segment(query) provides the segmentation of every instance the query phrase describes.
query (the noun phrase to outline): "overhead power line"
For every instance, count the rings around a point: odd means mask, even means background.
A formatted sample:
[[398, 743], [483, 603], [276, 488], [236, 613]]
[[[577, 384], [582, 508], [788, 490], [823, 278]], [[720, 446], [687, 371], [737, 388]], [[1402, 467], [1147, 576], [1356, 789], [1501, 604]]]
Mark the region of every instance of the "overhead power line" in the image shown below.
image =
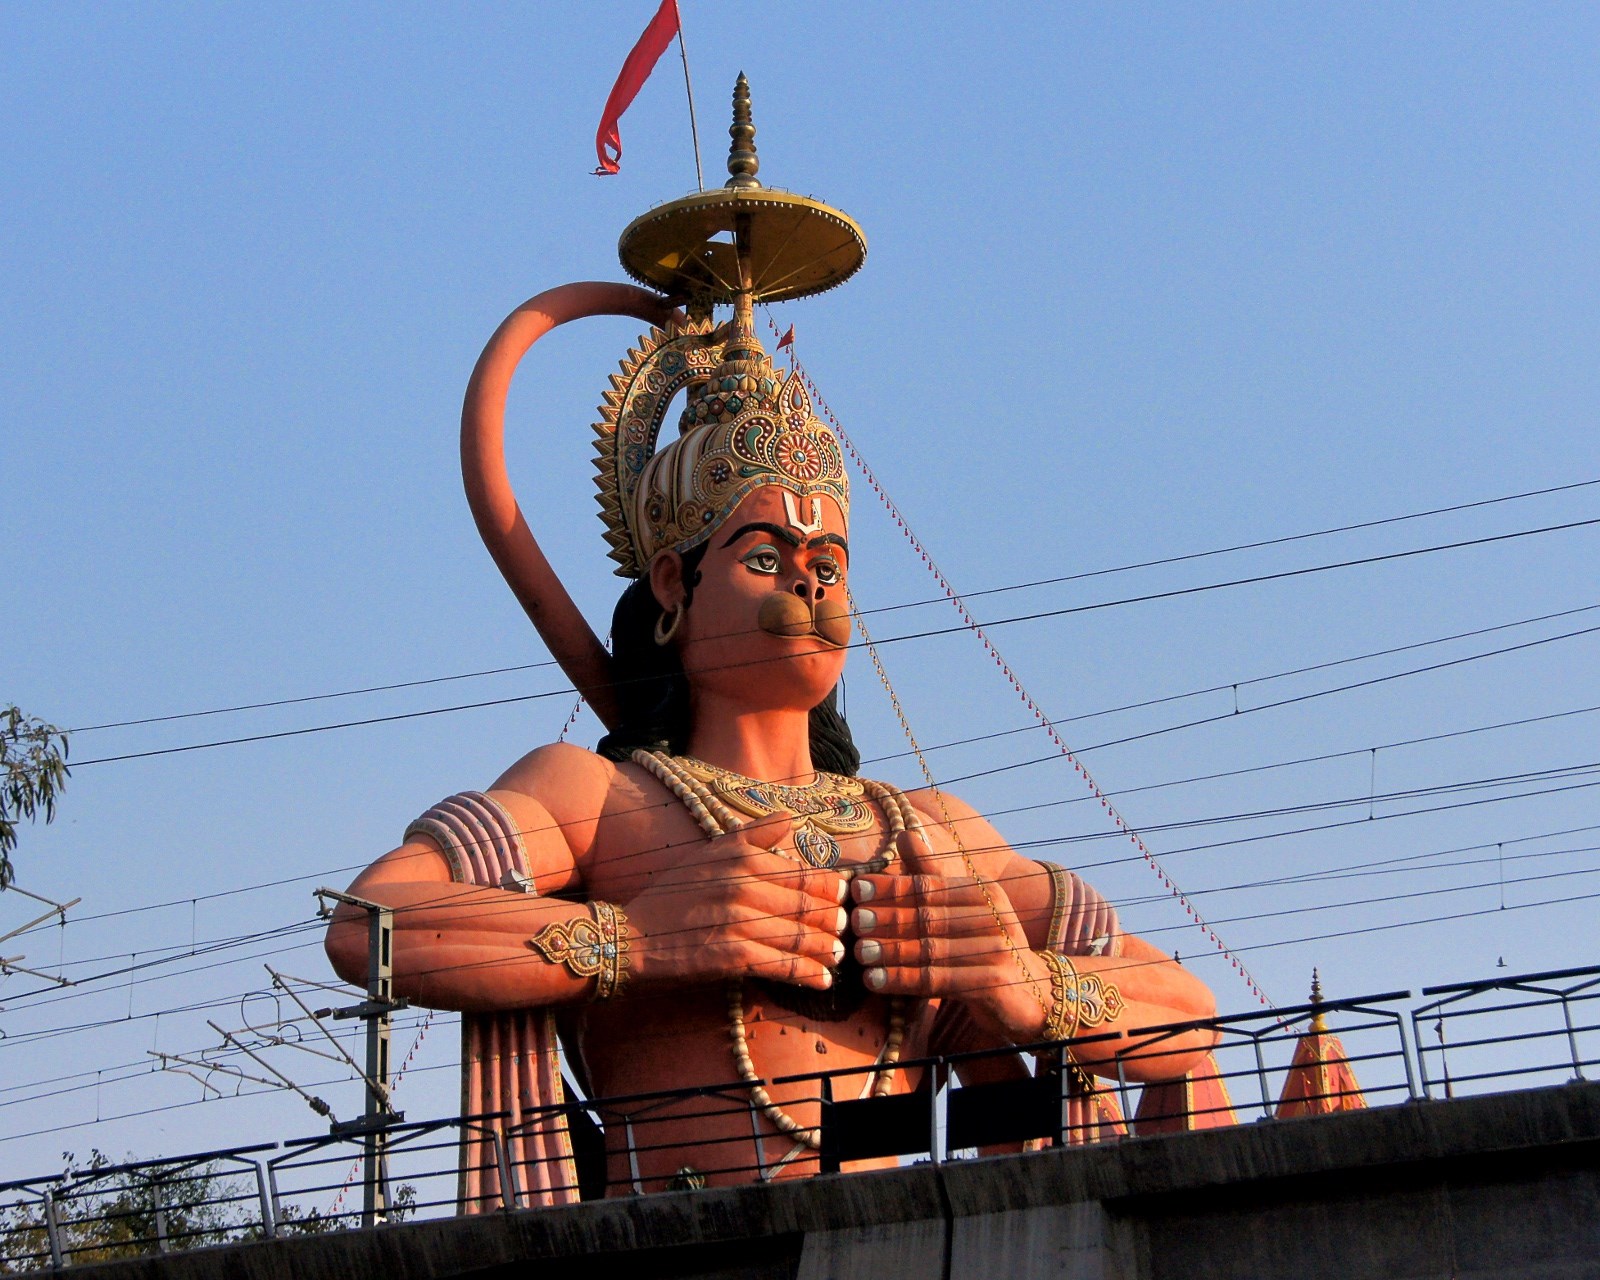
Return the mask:
[[[1503, 542], [1521, 538], [1600, 525], [1599, 517], [1549, 526], [1287, 570], [1207, 584], [984, 621], [982, 625], [988, 629], [1059, 618], [1133, 604], [1185, 597], [1211, 591], [1288, 579], [1318, 573]], [[386, 715], [106, 756], [76, 762], [74, 768], [130, 761], [374, 725], [575, 695], [570, 685], [556, 689], [456, 705]], [[970, 626], [959, 624], [875, 639], [877, 647], [969, 632]], [[729, 669], [788, 661], [786, 655], [727, 665]], [[855, 641], [843, 647], [849, 649], [862, 648], [865, 642]]]
[[[964, 593], [965, 600], [1103, 577], [1142, 569], [1178, 564], [1335, 535], [1588, 488], [1600, 484], [1600, 478], [1355, 523], [1072, 574], [986, 588]], [[340, 698], [388, 692], [553, 667], [556, 662], [549, 660], [321, 693], [243, 703], [194, 711], [163, 714], [80, 726], [67, 732], [78, 734], [297, 705]], [[949, 603], [947, 597], [939, 596], [862, 610], [866, 616]]]

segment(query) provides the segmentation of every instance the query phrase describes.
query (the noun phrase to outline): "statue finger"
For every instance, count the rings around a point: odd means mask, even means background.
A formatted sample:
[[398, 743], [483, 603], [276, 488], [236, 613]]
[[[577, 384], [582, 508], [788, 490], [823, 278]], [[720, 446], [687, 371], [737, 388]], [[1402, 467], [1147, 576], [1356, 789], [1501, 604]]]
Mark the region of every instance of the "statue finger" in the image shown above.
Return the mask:
[[923, 900], [912, 906], [886, 905], [875, 900], [871, 906], [856, 906], [851, 913], [851, 924], [858, 936], [921, 937], [975, 937], [996, 944], [1004, 933], [986, 906], [970, 904], [942, 906], [935, 901]]
[[913, 875], [876, 874], [856, 877], [850, 883], [851, 895], [855, 902], [880, 904], [892, 906], [921, 904], [942, 905], [948, 901], [957, 882], [920, 873]]
[[796, 954], [769, 947], [758, 951], [746, 966], [747, 976], [823, 990], [830, 988], [834, 980], [833, 967], [837, 962], [830, 960], [825, 962], [813, 956]]
[[938, 874], [940, 861], [933, 849], [924, 828], [907, 828], [895, 837], [895, 847], [904, 867], [912, 874]]
[[1005, 951], [1004, 943], [992, 934], [988, 937], [973, 936], [955, 937], [861, 937], [854, 944], [854, 957], [865, 967], [903, 968], [937, 966], [971, 970], [978, 967], [990, 968]]
[[863, 970], [863, 983], [871, 991], [887, 995], [937, 996], [949, 994], [948, 971], [938, 966], [873, 966]]
[[[787, 917], [816, 912], [818, 919], [847, 919], [842, 880], [832, 873], [802, 872], [785, 863], [770, 875], [751, 874], [732, 891], [735, 898], [771, 915]], [[842, 923], [835, 932], [842, 931]]]

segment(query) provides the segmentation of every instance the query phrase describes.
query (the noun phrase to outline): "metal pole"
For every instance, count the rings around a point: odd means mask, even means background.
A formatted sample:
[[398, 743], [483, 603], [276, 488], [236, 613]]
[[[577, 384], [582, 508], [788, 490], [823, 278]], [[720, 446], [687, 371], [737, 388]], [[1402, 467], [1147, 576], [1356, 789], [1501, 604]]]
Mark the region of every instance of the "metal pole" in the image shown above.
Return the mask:
[[273, 1209], [272, 1197], [269, 1193], [267, 1176], [260, 1161], [253, 1161], [258, 1195], [262, 1217], [263, 1236], [268, 1239], [276, 1238], [276, 1225]]
[[391, 1110], [387, 1090], [390, 1060], [390, 1006], [393, 994], [392, 954], [393, 910], [373, 903], [369, 908], [368, 1002], [381, 1007], [366, 1019], [366, 1121], [371, 1125], [364, 1138], [365, 1162], [363, 1200], [363, 1226], [371, 1226], [385, 1218], [388, 1206], [387, 1131], [381, 1126]]
[[271, 1214], [275, 1222], [283, 1217], [282, 1203], [276, 1173], [276, 1163], [269, 1162], [266, 1169], [267, 1181]]
[[491, 1125], [490, 1131], [494, 1141], [501, 1186], [502, 1208], [507, 1211], [518, 1208], [518, 1195], [512, 1180], [512, 1172], [507, 1150], [507, 1140], [501, 1128]]
[[631, 1116], [624, 1116], [625, 1136], [628, 1148], [629, 1169], [634, 1193], [642, 1195], [644, 1191], [637, 1154], [636, 1142]]
[[703, 175], [691, 81], [684, 37], [680, 5], [675, 0], [674, 8], [677, 19], [677, 31], [686, 87], [696, 170], [698, 191], [704, 192]]
[[1416, 1101], [1418, 1097], [1417, 1082], [1417, 1074], [1413, 1071], [1410, 1039], [1406, 1031], [1406, 1020], [1403, 1014], [1396, 1014], [1395, 1025], [1400, 1044], [1402, 1060], [1405, 1068], [1408, 1100]]
[[42, 1192], [46, 1232], [53, 1270], [62, 1270], [64, 1263], [57, 1207], [54, 1193], [47, 1188]]
[[1423, 1100], [1431, 1100], [1432, 1096], [1431, 1092], [1429, 1071], [1426, 1060], [1426, 1047], [1424, 1043], [1420, 1023], [1420, 1010], [1413, 1010], [1410, 1015], [1412, 1027], [1412, 1040], [1414, 1044]]
[[766, 1166], [763, 1137], [761, 1130], [760, 1113], [753, 1099], [748, 1099], [748, 1112], [751, 1118], [753, 1141], [758, 1177], [758, 1181], [763, 1182], [767, 1181]]
[[1260, 1037], [1258, 1033], [1251, 1037], [1255, 1055], [1263, 1119], [1271, 1119], [1273, 1114], [1270, 1098], [1270, 1092], [1267, 1074], [1261, 1047]]
[[1573, 1024], [1567, 992], [1558, 993], [1562, 1009], [1569, 1047], [1574, 1069], [1576, 1082], [1581, 1082], [1585, 1080], [1581, 1063], [1581, 1058]]
[[154, 1217], [157, 1247], [159, 1252], [164, 1254], [168, 1252], [168, 1237], [163, 1179], [159, 1178], [152, 1179], [151, 1185], [154, 1208]]
[[389, 1126], [405, 1117], [393, 1108], [389, 1083], [391, 1018], [395, 1009], [407, 1007], [407, 1001], [394, 999], [392, 970], [394, 913], [388, 906], [325, 888], [315, 890], [314, 895], [359, 908], [367, 913], [369, 928], [368, 986], [366, 1000], [357, 1006], [312, 1014], [315, 1019], [331, 1013], [336, 1019], [359, 1018], [366, 1023], [366, 1110], [357, 1122], [332, 1125], [333, 1134], [341, 1138], [361, 1134], [363, 1154], [363, 1226], [370, 1227], [386, 1220], [389, 1206], [387, 1157]]

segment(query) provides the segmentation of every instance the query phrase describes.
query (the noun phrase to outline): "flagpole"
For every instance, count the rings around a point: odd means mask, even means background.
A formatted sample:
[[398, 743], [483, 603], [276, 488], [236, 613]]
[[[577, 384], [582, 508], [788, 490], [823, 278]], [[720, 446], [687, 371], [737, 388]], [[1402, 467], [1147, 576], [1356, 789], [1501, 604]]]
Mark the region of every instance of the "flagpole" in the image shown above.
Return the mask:
[[674, 9], [678, 17], [677, 32], [684, 73], [694, 151], [698, 189], [704, 192], [703, 177], [691, 81], [684, 38], [680, 4], [674, 0]]

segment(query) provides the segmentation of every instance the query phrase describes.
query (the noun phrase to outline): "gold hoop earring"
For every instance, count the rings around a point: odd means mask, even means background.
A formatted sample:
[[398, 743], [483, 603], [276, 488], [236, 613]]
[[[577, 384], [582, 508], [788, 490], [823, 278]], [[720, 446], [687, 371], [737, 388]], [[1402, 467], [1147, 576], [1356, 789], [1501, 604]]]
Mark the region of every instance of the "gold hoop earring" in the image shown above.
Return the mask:
[[[686, 612], [686, 605], [676, 605], [669, 611], [664, 611], [655, 622], [654, 631], [654, 643], [661, 647], [666, 647], [676, 635]], [[670, 613], [671, 621], [664, 629], [663, 625]]]

